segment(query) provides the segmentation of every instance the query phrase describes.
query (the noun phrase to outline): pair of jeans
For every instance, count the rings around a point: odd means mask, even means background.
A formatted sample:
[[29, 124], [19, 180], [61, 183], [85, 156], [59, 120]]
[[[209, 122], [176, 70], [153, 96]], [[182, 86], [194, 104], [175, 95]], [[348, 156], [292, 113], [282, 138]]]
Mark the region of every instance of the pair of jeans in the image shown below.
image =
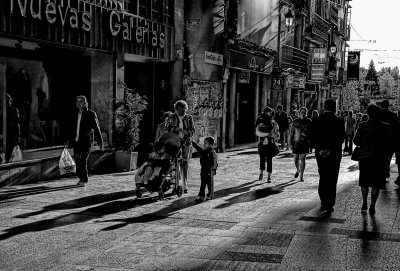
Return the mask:
[[74, 155], [76, 166], [76, 174], [78, 177], [80, 182], [88, 183], [88, 172], [87, 163], [90, 152], [90, 149], [86, 148], [83, 148], [76, 146], [72, 149], [74, 150]]
[[353, 144], [354, 132], [350, 132], [352, 133], [346, 133], [345, 138], [345, 143], [344, 152], [349, 152], [349, 154], [352, 154], [353, 146]]
[[267, 162], [267, 172], [271, 173], [272, 171], [272, 156], [268, 155], [267, 149], [267, 145], [264, 145], [261, 141], [258, 145], [258, 151], [260, 159], [260, 171], [265, 171], [265, 165]]
[[201, 170], [200, 177], [201, 177], [201, 181], [200, 190], [198, 196], [201, 197], [205, 197], [205, 191], [206, 185], [208, 191], [207, 196], [212, 198], [214, 195], [214, 173], [210, 170]]
[[333, 152], [326, 158], [320, 157], [319, 150], [315, 150], [318, 168], [319, 176], [320, 176], [319, 181], [318, 193], [321, 201], [321, 205], [328, 208], [332, 208], [335, 204], [337, 184], [340, 167], [341, 157], [341, 153], [337, 152]]

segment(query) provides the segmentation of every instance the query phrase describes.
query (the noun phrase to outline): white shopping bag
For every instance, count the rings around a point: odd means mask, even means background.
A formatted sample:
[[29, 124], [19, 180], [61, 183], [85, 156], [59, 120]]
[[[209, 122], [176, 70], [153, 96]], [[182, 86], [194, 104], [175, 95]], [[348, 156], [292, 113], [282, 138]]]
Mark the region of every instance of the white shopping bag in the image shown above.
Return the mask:
[[16, 145], [14, 148], [9, 162], [16, 162], [21, 161], [23, 160], [22, 155], [21, 149], [20, 149], [19, 145]]
[[64, 149], [61, 156], [59, 161], [59, 165], [60, 175], [63, 175], [69, 173], [75, 173], [76, 171], [76, 165], [70, 154], [67, 149], [68, 148], [64, 148]]

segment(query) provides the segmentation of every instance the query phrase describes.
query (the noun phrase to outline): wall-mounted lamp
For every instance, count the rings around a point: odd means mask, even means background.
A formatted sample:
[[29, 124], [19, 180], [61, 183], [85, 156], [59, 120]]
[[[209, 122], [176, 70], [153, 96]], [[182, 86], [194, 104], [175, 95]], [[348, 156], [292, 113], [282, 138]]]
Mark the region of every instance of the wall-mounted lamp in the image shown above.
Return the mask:
[[337, 46], [335, 42], [333, 40], [332, 43], [330, 45], [330, 51], [332, 54], [336, 54], [337, 50]]
[[285, 17], [285, 21], [286, 27], [288, 27], [292, 26], [294, 17], [290, 9], [286, 14]]

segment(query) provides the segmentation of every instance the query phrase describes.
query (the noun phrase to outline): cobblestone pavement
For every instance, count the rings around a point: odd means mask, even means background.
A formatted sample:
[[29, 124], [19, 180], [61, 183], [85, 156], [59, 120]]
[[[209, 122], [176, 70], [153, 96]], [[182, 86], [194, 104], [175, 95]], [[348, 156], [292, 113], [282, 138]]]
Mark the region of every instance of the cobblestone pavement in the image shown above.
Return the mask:
[[328, 217], [321, 214], [317, 192], [318, 176], [314, 154], [308, 156], [304, 183], [293, 180], [294, 168], [291, 153], [284, 152], [274, 159], [274, 170], [271, 184], [258, 181], [258, 156], [255, 148], [219, 154], [219, 167], [215, 180], [216, 199], [199, 204], [193, 203], [199, 187], [199, 158], [192, 159], [188, 194], [184, 194], [181, 198], [168, 194], [165, 200], [159, 201], [156, 195], [144, 194], [143, 198], [136, 200], [132, 173], [126, 173], [92, 176], [87, 187], [77, 187], [75, 178], [67, 178], [50, 182], [9, 187], [0, 189], [0, 270], [173, 270], [400, 270], [400, 219], [398, 215], [400, 193], [392, 183], [397, 174], [393, 166], [391, 179], [379, 197], [376, 216], [361, 215], [361, 195], [357, 185], [358, 165], [347, 157], [342, 159], [337, 201], [334, 213]]

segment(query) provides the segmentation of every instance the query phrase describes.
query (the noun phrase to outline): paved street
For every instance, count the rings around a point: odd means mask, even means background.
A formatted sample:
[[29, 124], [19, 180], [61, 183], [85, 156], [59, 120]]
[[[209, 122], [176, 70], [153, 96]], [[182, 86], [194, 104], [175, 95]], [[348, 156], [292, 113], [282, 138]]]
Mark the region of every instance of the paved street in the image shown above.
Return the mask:
[[167, 199], [158, 202], [156, 194], [145, 193], [143, 199], [136, 199], [132, 174], [127, 173], [92, 176], [87, 187], [78, 189], [75, 178], [37, 184], [0, 188], [0, 270], [7, 270], [221, 270], [400, 270], [400, 222], [398, 217], [399, 195], [392, 180], [397, 174], [393, 165], [392, 178], [378, 200], [376, 217], [361, 214], [361, 196], [357, 185], [358, 165], [347, 157], [342, 160], [337, 202], [334, 213], [328, 218], [320, 212], [317, 190], [318, 176], [314, 154], [308, 156], [304, 184], [293, 180], [294, 168], [291, 154], [284, 152], [274, 159], [274, 170], [271, 184], [258, 181], [258, 156], [255, 149], [244, 150], [219, 154], [219, 168], [215, 180], [216, 199], [200, 204], [194, 203], [200, 183], [198, 158], [192, 159], [191, 166], [189, 194], [185, 194], [180, 198], [167, 194]]

